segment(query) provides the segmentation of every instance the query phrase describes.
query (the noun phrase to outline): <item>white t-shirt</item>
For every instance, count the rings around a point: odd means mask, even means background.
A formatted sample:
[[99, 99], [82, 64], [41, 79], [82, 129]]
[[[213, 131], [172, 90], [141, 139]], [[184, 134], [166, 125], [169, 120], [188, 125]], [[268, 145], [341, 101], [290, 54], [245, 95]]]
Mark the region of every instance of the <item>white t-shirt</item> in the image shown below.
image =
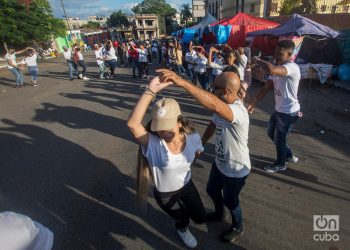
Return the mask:
[[25, 64], [27, 64], [27, 66], [37, 66], [37, 54], [32, 54], [34, 55], [30, 57], [26, 57], [24, 60]]
[[79, 61], [84, 60], [83, 57], [82, 53], [78, 51], [77, 53], [79, 60]]
[[216, 76], [222, 73], [222, 72], [226, 65], [224, 65], [223, 59], [216, 58], [214, 61], [215, 62], [210, 63], [210, 67], [212, 68], [212, 74]]
[[242, 81], [244, 80], [245, 70], [245, 69], [247, 65], [248, 60], [246, 56], [244, 54], [239, 56], [241, 56], [241, 59], [237, 61], [238, 70], [240, 75], [240, 80]]
[[194, 67], [193, 65], [195, 60], [197, 56], [197, 54], [193, 49], [192, 52], [188, 51], [185, 56], [185, 61], [189, 62], [188, 63], [188, 69], [192, 69]]
[[94, 51], [97, 63], [99, 65], [103, 64], [104, 62], [103, 60], [99, 59], [96, 58], [103, 58], [102, 48], [99, 49]]
[[206, 71], [206, 67], [208, 63], [208, 59], [205, 57], [204, 56], [200, 57], [198, 57], [200, 56], [196, 57], [195, 62], [196, 66], [195, 64], [195, 72], [201, 73], [205, 73]]
[[112, 46], [109, 51], [105, 50], [106, 60], [116, 60], [118, 59], [116, 55], [116, 54], [115, 50]]
[[156, 135], [149, 134], [149, 141], [146, 149], [142, 146], [143, 153], [147, 159], [152, 171], [155, 187], [160, 192], [170, 192], [179, 190], [185, 185], [186, 185], [191, 178], [191, 172], [190, 167], [195, 158], [196, 151], [202, 152], [204, 149], [200, 137], [198, 133], [186, 134], [186, 144], [182, 153], [176, 154], [171, 153], [167, 146], [165, 141]]
[[16, 53], [11, 54], [7, 53], [5, 56], [5, 59], [8, 64], [8, 69], [10, 69], [15, 68], [9, 65], [9, 61], [13, 62], [11, 63], [17, 66], [16, 57]]
[[218, 168], [225, 176], [232, 177], [241, 178], [249, 174], [251, 167], [248, 144], [249, 122], [249, 116], [247, 111], [241, 101], [237, 101], [232, 104], [229, 104], [234, 116], [234, 120], [230, 122], [221, 117], [216, 114], [213, 115], [212, 122], [216, 125], [215, 138], [215, 162]]
[[288, 114], [294, 113], [300, 110], [300, 106], [297, 95], [299, 83], [301, 76], [299, 67], [296, 63], [292, 62], [288, 62], [282, 65], [287, 69], [287, 76], [271, 76], [270, 79], [272, 79], [274, 84], [275, 104], [275, 111]]
[[63, 52], [63, 54], [66, 60], [71, 61], [72, 54], [71, 49], [66, 50], [68, 51]]
[[137, 50], [139, 54], [139, 62], [146, 62], [148, 61], [147, 57], [148, 53], [148, 50], [147, 49], [143, 49], [143, 50], [138, 48]]

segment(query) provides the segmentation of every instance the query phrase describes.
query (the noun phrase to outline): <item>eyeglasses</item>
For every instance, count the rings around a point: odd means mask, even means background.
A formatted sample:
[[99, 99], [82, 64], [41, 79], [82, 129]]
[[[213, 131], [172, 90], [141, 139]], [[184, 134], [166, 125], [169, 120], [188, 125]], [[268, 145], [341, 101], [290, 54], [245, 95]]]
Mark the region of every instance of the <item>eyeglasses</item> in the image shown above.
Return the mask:
[[212, 84], [209, 86], [213, 89], [213, 93], [215, 90], [222, 89], [226, 89], [229, 93], [233, 93], [232, 92], [231, 90], [227, 88], [223, 88], [219, 87], [214, 84]]

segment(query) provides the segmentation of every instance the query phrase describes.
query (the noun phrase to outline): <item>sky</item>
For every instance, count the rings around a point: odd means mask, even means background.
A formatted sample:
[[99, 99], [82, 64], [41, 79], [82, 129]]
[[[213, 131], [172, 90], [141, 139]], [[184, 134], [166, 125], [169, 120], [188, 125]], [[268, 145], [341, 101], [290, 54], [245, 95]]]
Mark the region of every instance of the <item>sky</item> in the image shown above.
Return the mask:
[[[85, 19], [89, 16], [100, 14], [104, 15], [109, 16], [112, 12], [120, 10], [127, 13], [132, 13], [131, 10], [132, 7], [143, 1], [141, 0], [72, 0], [63, 0], [66, 11], [67, 17], [78, 17], [81, 19]], [[59, 18], [63, 18], [63, 11], [59, 0], [49, 0], [55, 16]], [[166, 0], [173, 8], [180, 9], [181, 4], [187, 3], [191, 4], [193, 0]]]

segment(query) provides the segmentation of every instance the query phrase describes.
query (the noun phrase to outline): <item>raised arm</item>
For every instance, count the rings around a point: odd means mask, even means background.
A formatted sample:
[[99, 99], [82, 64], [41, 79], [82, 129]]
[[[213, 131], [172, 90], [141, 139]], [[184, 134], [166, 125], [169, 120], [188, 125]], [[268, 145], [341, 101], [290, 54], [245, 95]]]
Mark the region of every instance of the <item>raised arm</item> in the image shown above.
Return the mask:
[[265, 71], [269, 74], [271, 75], [280, 76], [286, 76], [288, 73], [287, 68], [283, 66], [276, 66], [255, 56], [255, 57], [252, 58], [252, 63], [260, 66]]
[[190, 94], [204, 107], [213, 112], [218, 114], [221, 117], [232, 123], [234, 116], [230, 107], [225, 103], [213, 94], [209, 92], [197, 87], [179, 76], [174, 72], [164, 69], [160, 69], [155, 72], [157, 72], [161, 74], [160, 78], [162, 82], [173, 82], [178, 86], [182, 87]]
[[161, 83], [159, 77], [155, 77], [149, 84], [145, 91], [142, 95], [137, 103], [128, 119], [127, 124], [133, 135], [136, 140], [142, 145], [147, 146], [148, 144], [149, 137], [148, 133], [142, 123], [145, 114], [151, 102], [157, 93], [172, 83]]

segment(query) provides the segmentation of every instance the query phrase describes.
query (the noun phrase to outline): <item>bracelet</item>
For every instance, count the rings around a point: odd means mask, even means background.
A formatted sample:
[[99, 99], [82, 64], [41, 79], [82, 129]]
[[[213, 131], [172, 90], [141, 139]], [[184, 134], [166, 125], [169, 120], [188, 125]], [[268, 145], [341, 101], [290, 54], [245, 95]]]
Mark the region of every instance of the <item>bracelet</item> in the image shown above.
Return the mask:
[[153, 92], [149, 87], [149, 86], [146, 85], [146, 90], [150, 91], [153, 95], [155, 95], [157, 94]]
[[147, 88], [144, 92], [144, 94], [154, 96], [152, 97], [156, 97], [156, 94], [155, 94], [148, 89]]

